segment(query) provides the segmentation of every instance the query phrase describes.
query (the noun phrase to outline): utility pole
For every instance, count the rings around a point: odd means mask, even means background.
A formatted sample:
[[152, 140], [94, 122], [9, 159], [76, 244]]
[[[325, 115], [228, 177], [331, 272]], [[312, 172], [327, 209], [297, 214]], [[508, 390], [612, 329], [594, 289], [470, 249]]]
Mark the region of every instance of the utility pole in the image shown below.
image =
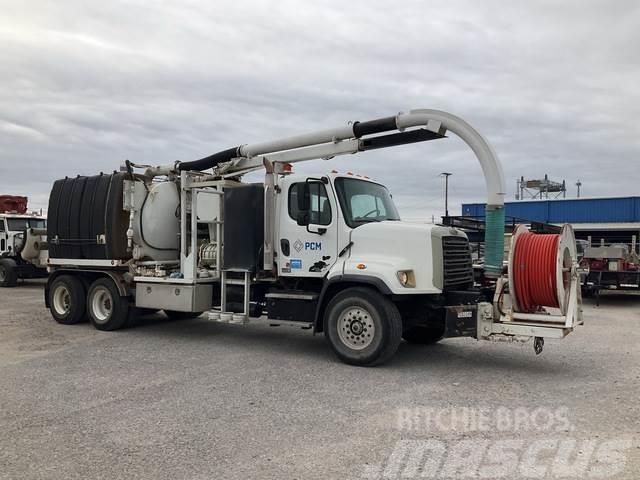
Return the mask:
[[453, 173], [446, 172], [442, 172], [439, 176], [444, 176], [445, 180], [445, 216], [447, 217], [449, 216], [448, 209], [448, 179], [452, 174]]
[[576, 183], [577, 189], [577, 198], [580, 198], [580, 188], [582, 184], [582, 183], [579, 179]]

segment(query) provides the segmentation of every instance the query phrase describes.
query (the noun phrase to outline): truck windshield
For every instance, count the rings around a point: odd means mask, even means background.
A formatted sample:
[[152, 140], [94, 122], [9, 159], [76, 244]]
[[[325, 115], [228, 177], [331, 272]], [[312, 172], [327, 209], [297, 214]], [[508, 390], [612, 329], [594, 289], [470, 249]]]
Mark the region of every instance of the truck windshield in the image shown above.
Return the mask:
[[20, 231], [24, 230], [28, 228], [46, 228], [46, 222], [44, 219], [24, 218], [7, 218], [8, 226], [8, 231]]
[[345, 220], [348, 225], [353, 228], [357, 227], [365, 223], [387, 220], [400, 220], [398, 213], [387, 189], [382, 185], [367, 181], [351, 178], [340, 177], [335, 180], [335, 186]]

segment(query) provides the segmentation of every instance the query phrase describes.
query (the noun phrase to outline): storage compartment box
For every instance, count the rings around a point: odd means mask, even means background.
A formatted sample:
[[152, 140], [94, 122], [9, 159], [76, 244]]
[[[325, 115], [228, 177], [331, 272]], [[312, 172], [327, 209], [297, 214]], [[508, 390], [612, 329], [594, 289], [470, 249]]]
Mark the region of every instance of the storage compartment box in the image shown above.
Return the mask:
[[213, 285], [203, 285], [169, 284], [157, 283], [145, 283], [143, 282], [136, 285], [136, 307], [179, 311], [188, 312], [201, 312], [209, 310], [212, 306], [213, 290]]
[[317, 294], [304, 292], [286, 293], [274, 292], [276, 293], [269, 293], [265, 295], [267, 302], [267, 314], [269, 319], [308, 322], [314, 321], [318, 298]]

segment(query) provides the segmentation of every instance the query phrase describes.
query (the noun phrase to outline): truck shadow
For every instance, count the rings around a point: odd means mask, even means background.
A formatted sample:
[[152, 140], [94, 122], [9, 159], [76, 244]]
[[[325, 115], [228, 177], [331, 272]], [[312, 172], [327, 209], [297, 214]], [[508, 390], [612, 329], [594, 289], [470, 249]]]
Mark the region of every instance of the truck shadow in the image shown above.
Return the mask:
[[[345, 368], [359, 368], [342, 364], [335, 356], [322, 334], [313, 335], [311, 331], [289, 326], [271, 327], [261, 324], [241, 326], [212, 322], [203, 317], [197, 319], [172, 321], [160, 313], [140, 318], [136, 327], [125, 331], [147, 337], [169, 339], [194, 345], [218, 345], [226, 349], [230, 348], [274, 357], [274, 361], [281, 361], [295, 357], [329, 365], [339, 364]], [[502, 376], [513, 374], [526, 373], [536, 378], [546, 375], [557, 375], [577, 377], [586, 377], [585, 368], [594, 368], [583, 365], [571, 365], [558, 355], [561, 350], [549, 351], [547, 355], [535, 356], [530, 342], [522, 346], [478, 342], [472, 339], [449, 339], [434, 345], [419, 346], [402, 342], [395, 356], [389, 363], [375, 368], [375, 370], [406, 372], [417, 371], [433, 373], [442, 370], [450, 371], [454, 368], [477, 371], [482, 371], [483, 376], [494, 374]], [[549, 350], [554, 349], [555, 345], [549, 344]]]
[[43, 278], [34, 278], [32, 279], [19, 279], [17, 286], [5, 289], [4, 290], [8, 292], [16, 290], [18, 291], [23, 290], [42, 290], [44, 296], [44, 288], [47, 282], [47, 280]]

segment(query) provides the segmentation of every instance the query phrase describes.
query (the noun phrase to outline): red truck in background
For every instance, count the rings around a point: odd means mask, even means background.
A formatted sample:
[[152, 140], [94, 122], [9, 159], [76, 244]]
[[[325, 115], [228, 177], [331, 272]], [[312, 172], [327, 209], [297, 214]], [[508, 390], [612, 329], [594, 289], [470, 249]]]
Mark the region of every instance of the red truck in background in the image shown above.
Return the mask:
[[0, 213], [12, 213], [23, 214], [27, 213], [27, 206], [28, 198], [24, 196], [4, 195], [0, 195]]

